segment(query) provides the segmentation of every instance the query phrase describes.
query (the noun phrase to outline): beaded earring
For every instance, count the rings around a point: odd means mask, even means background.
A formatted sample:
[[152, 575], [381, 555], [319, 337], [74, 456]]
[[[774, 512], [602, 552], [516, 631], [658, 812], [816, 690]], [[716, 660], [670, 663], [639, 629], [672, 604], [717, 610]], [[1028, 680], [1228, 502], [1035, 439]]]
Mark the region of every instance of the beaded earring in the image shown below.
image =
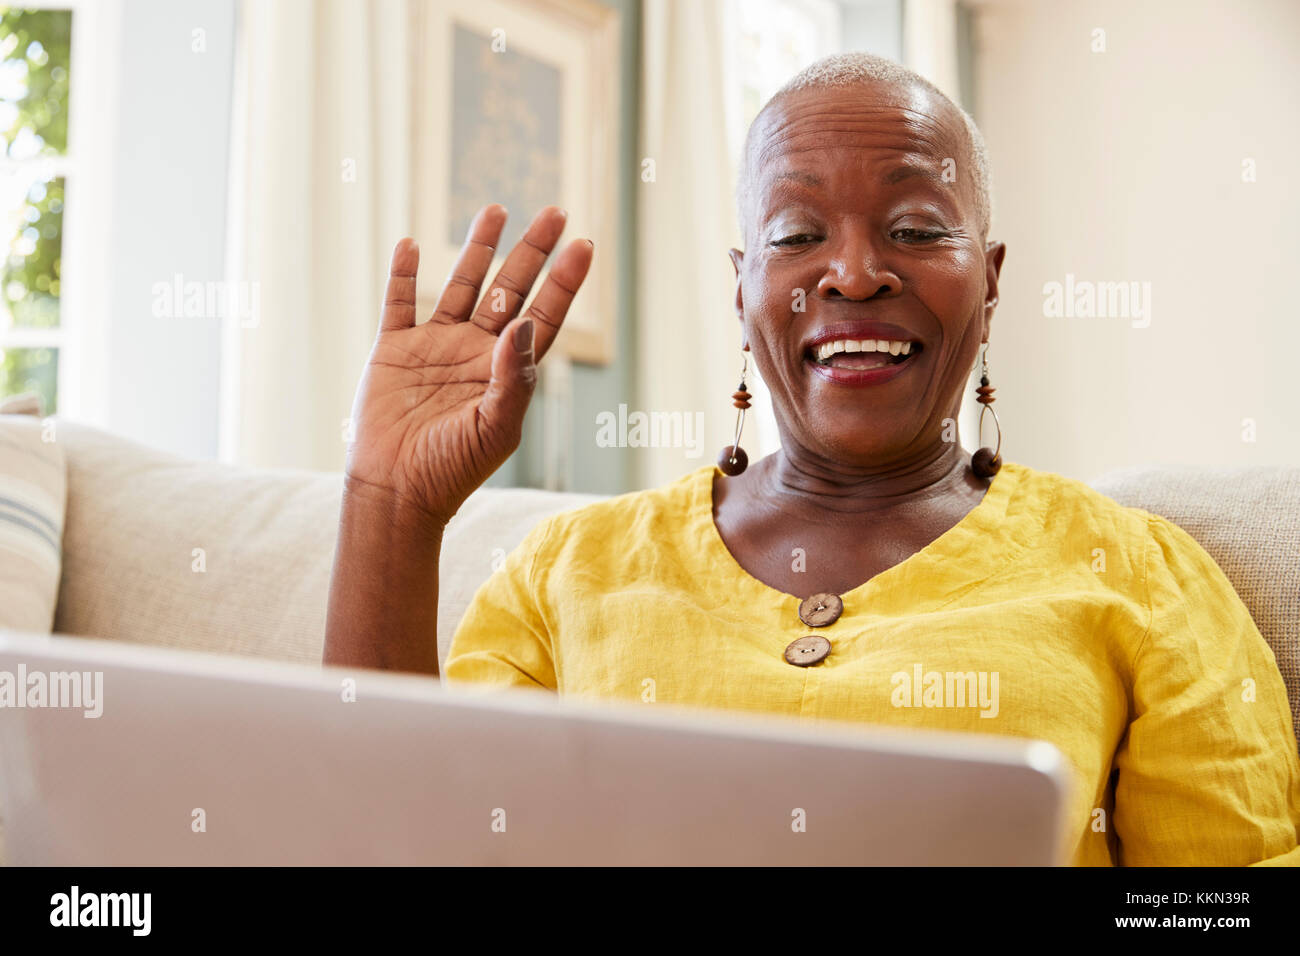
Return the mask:
[[982, 426], [985, 411], [992, 412], [997, 432], [997, 443], [995, 449], [980, 447], [972, 456], [972, 469], [977, 476], [984, 478], [991, 478], [998, 473], [1002, 465], [1000, 454], [1001, 434], [1000, 423], [992, 406], [995, 399], [993, 395], [995, 388], [989, 385], [987, 355], [988, 343], [986, 342], [981, 353], [982, 366], [980, 384], [976, 401], [982, 404], [978, 429], [982, 441]]
[[717, 462], [719, 468], [725, 475], [734, 477], [746, 471], [748, 460], [747, 455], [739, 444], [743, 425], [745, 410], [749, 408], [751, 396], [746, 387], [745, 378], [747, 371], [747, 357], [742, 353], [742, 370], [740, 382], [737, 391], [733, 393], [733, 406], [738, 409], [737, 421], [733, 443], [723, 448]]

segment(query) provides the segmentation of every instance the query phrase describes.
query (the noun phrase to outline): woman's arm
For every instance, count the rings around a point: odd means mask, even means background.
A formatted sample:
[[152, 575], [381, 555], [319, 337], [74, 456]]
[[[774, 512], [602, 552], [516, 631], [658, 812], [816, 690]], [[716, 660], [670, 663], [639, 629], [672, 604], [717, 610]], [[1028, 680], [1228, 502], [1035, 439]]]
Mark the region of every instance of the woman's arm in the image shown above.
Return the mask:
[[549, 348], [590, 265], [593, 245], [585, 239], [570, 244], [560, 253], [528, 311], [518, 313], [564, 227], [565, 213], [551, 206], [540, 212], [480, 300], [478, 292], [489, 270], [507, 214], [496, 204], [480, 211], [430, 320], [417, 326], [415, 310], [418, 249], [410, 239], [401, 240], [394, 251], [380, 328], [352, 409], [355, 439], [349, 447], [337, 548], [330, 589], [323, 662], [328, 665], [382, 668], [438, 674], [436, 618], [439, 553], [444, 527], [463, 503], [519, 446], [523, 418], [536, 381], [536, 362]]
[[1150, 517], [1146, 581], [1151, 605], [1150, 626], [1135, 659], [1132, 693], [1133, 717], [1114, 761], [1118, 772], [1113, 820], [1120, 843], [1120, 863], [1129, 866], [1232, 866], [1261, 863], [1300, 865], [1300, 765], [1285, 686], [1273, 654], [1222, 570], [1189, 534], [1165, 518]]
[[346, 479], [344, 488], [338, 540], [330, 589], [323, 663], [434, 674], [438, 673], [437, 638], [438, 564], [444, 526], [420, 509], [383, 491]]

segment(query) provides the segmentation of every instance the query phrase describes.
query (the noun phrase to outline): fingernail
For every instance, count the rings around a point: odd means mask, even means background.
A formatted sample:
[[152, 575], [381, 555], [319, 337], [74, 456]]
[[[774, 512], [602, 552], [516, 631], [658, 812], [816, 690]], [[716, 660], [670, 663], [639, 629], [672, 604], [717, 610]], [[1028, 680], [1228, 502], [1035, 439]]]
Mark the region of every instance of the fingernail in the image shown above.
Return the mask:
[[531, 318], [521, 323], [516, 329], [514, 333], [514, 346], [518, 352], [527, 352], [533, 350], [534, 338], [534, 324]]

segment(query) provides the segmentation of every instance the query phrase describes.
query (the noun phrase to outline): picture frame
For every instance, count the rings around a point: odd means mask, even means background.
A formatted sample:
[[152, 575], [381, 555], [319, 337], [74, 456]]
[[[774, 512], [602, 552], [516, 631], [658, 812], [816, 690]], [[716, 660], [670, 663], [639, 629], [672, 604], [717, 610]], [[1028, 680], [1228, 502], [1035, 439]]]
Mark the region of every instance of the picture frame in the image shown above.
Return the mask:
[[[445, 277], [452, 269], [474, 211], [491, 202], [502, 202], [511, 214], [492, 267], [493, 276], [536, 212], [550, 203], [568, 210], [568, 220], [558, 249], [578, 237], [590, 238], [596, 247], [592, 267], [551, 350], [579, 364], [608, 365], [616, 356], [616, 316], [619, 110], [618, 87], [619, 11], [594, 0], [477, 0], [472, 6], [450, 0], [430, 0], [412, 6], [412, 29], [418, 48], [412, 136], [414, 145], [413, 224], [429, 273]], [[423, 289], [417, 299], [419, 315], [431, 314], [441, 289]], [[532, 290], [539, 290], [549, 271], [549, 262]]]

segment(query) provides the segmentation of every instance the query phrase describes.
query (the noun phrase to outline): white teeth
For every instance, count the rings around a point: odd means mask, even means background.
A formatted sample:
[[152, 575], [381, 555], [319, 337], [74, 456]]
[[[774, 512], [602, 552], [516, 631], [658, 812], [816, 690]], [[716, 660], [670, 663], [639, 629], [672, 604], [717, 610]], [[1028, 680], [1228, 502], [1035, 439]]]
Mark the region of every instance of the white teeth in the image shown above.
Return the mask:
[[913, 343], [904, 341], [888, 340], [869, 340], [838, 340], [831, 342], [826, 342], [817, 347], [816, 354], [817, 360], [824, 362], [836, 353], [843, 352], [847, 353], [868, 352], [885, 352], [892, 355], [910, 355]]

